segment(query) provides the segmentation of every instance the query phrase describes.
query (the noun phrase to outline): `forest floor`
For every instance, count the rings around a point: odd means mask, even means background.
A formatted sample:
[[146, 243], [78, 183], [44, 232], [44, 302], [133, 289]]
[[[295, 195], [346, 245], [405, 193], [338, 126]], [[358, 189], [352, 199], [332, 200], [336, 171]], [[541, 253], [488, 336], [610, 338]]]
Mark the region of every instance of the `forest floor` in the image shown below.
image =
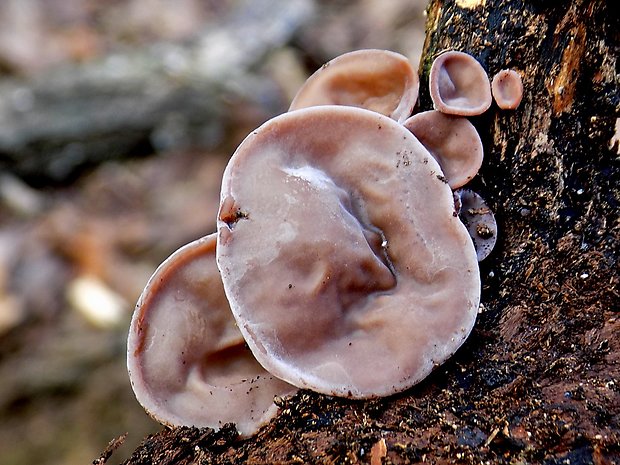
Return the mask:
[[[132, 394], [125, 367], [125, 341], [133, 305], [154, 268], [177, 247], [214, 230], [221, 175], [231, 151], [248, 132], [278, 111], [285, 111], [292, 94], [310, 71], [325, 61], [347, 50], [374, 47], [398, 51], [417, 61], [423, 43], [423, 1], [398, 1], [310, 2], [313, 15], [299, 21], [299, 27], [265, 54], [265, 59], [251, 70], [279, 91], [249, 102], [240, 97], [222, 111], [227, 115], [218, 132], [206, 131], [208, 140], [202, 145], [184, 140], [174, 115], [147, 134], [148, 153], [121, 152], [105, 160], [88, 160], [88, 153], [64, 176], [46, 177], [49, 173], [30, 168], [31, 178], [20, 178], [20, 152], [7, 154], [0, 129], [0, 370], [0, 461], [1, 465], [50, 464], [84, 464], [96, 459], [109, 441], [127, 432], [125, 443], [107, 463], [118, 463], [128, 457], [146, 435], [163, 429], [144, 413]], [[198, 0], [124, 0], [104, 4], [93, 0], [10, 0], [0, 4], [0, 99], [26, 114], [38, 111], [36, 97], [49, 76], [75, 76], [114, 56], [125, 53], [148, 54], [155, 46], [192, 44], [202, 36], [206, 26], [221, 23], [219, 19], [243, 6], [243, 2], [202, 2]], [[346, 410], [340, 405], [337, 412], [312, 412], [312, 417], [334, 419]], [[67, 130], [78, 139], [88, 122]], [[49, 121], [37, 121], [37, 125], [59, 125], [60, 112]], [[35, 147], [45, 146], [45, 140], [35, 140]], [[33, 129], [15, 126], [16, 131]], [[46, 157], [35, 149], [34, 156]]]

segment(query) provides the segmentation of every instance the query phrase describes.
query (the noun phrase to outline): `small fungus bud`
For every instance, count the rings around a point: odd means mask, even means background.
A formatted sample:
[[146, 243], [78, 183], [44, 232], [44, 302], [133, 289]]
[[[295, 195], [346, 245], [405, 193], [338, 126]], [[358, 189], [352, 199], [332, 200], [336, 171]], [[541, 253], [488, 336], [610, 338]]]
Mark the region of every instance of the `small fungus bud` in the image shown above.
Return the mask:
[[516, 109], [520, 104], [523, 94], [523, 86], [521, 77], [515, 70], [502, 70], [494, 76], [491, 84], [492, 94], [499, 108], [504, 109]]
[[465, 225], [473, 241], [479, 262], [483, 260], [491, 253], [496, 243], [497, 237], [497, 224], [493, 213], [481, 196], [469, 189], [459, 189], [454, 192], [456, 210], [461, 220]]
[[492, 99], [488, 76], [479, 62], [473, 57], [467, 53], [455, 51], [447, 51], [438, 56], [432, 64], [429, 79], [430, 94], [436, 109], [444, 113], [465, 116], [472, 116], [481, 114], [490, 107]]

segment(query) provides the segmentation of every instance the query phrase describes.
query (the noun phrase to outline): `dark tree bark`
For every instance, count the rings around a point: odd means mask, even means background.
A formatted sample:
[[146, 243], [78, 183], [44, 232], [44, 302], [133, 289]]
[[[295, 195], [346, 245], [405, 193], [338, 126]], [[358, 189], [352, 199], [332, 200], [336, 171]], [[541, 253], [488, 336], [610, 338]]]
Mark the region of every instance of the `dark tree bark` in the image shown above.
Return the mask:
[[572, 2], [505, 0], [432, 0], [428, 8], [427, 38], [421, 68], [423, 86], [420, 109], [431, 109], [425, 84], [432, 59], [445, 49], [463, 50], [477, 57], [491, 75], [504, 68], [517, 69], [524, 77], [525, 97], [517, 111], [501, 111], [495, 107], [474, 121], [484, 139], [486, 157], [483, 168], [471, 187], [481, 193], [495, 209], [501, 234], [496, 252], [481, 265], [483, 281], [483, 307], [472, 335], [457, 354], [422, 383], [397, 397], [359, 403], [304, 392], [283, 403], [280, 415], [251, 440], [238, 441], [231, 426], [219, 432], [193, 429], [167, 430], [146, 440], [127, 464], [248, 463], [580, 463], [608, 464], [620, 461], [620, 323], [618, 250], [620, 189], [618, 57], [620, 23], [611, 3], [604, 0], [577, 0]]

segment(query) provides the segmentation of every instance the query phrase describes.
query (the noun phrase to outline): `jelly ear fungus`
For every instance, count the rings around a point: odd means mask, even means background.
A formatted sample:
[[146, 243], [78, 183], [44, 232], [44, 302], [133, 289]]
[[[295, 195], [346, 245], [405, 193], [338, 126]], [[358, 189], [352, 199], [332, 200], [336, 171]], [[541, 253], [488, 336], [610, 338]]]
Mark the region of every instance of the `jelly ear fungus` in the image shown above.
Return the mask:
[[[434, 158], [406, 128], [389, 118], [368, 110], [351, 107], [327, 105], [293, 111], [270, 120], [249, 135], [233, 155], [223, 176], [218, 234], [217, 262], [228, 298], [239, 327], [255, 357], [270, 372], [293, 385], [332, 395], [360, 398], [383, 397], [406, 389], [426, 377], [432, 369], [452, 355], [464, 341], [474, 325], [480, 297], [480, 280], [475, 249], [464, 226], [455, 215], [452, 192]], [[244, 216], [231, 224], [238, 211]]]
[[368, 49], [350, 52], [339, 56], [325, 64], [310, 76], [294, 98], [289, 110], [293, 110], [320, 105], [342, 105], [358, 107], [378, 112], [399, 122], [403, 121], [410, 115], [418, 97], [419, 79], [407, 58], [400, 54], [386, 50]]
[[160, 422], [169, 426], [191, 425], [201, 427], [219, 428], [224, 422], [235, 422], [241, 435], [248, 436], [253, 434], [276, 414], [277, 408], [273, 401], [275, 395], [282, 396], [293, 393], [296, 389], [265, 371], [253, 357], [236, 325], [225, 296], [219, 272], [215, 263], [216, 234], [212, 234], [182, 247], [161, 264], [149, 281], [139, 299], [131, 323], [128, 340], [128, 368], [131, 384], [137, 399], [151, 416]]

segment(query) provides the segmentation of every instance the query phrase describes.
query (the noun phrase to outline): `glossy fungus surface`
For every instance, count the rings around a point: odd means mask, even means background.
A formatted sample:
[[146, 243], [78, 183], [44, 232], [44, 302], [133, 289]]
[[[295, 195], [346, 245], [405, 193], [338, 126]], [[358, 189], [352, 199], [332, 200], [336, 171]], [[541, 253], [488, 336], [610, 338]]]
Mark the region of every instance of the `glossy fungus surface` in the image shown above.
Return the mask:
[[159, 267], [149, 281], [138, 302], [131, 324], [128, 341], [128, 366], [131, 383], [136, 397], [151, 416], [169, 426], [191, 425], [217, 428], [227, 422], [235, 422], [241, 435], [251, 435], [277, 412], [272, 397], [292, 393], [295, 389], [266, 372], [253, 357], [237, 328], [225, 296], [215, 259], [216, 236], [212, 235], [193, 242], [174, 253]]
[[476, 250], [478, 261], [484, 260], [491, 252], [496, 244], [498, 231], [497, 224], [493, 213], [481, 196], [475, 192], [469, 189], [459, 189], [454, 192], [456, 209], [461, 219], [465, 225], [474, 243]]
[[436, 109], [444, 113], [465, 116], [472, 116], [481, 114], [489, 108], [492, 100], [488, 76], [479, 62], [473, 57], [467, 53], [455, 51], [447, 51], [438, 56], [432, 64], [429, 79], [430, 94]]
[[491, 84], [492, 94], [499, 108], [504, 109], [516, 109], [520, 104], [523, 94], [523, 86], [521, 76], [515, 70], [502, 70], [494, 76]]
[[404, 126], [412, 132], [429, 151], [439, 163], [449, 184], [452, 189], [459, 188], [471, 180], [477, 173], [483, 161], [483, 146], [477, 131], [467, 118], [443, 114], [438, 111], [428, 111], [415, 114], [404, 122]]
[[367, 110], [341, 106], [321, 106], [290, 112], [272, 119], [249, 135], [235, 152], [224, 173], [219, 214], [217, 259], [228, 298], [240, 329], [255, 356], [266, 369], [294, 385], [328, 394], [363, 398], [389, 395], [406, 389], [428, 375], [433, 368], [454, 353], [470, 333], [476, 317], [480, 294], [480, 279], [474, 246], [464, 226], [455, 215], [452, 193], [436, 161], [406, 128], [385, 116]]
[[411, 113], [418, 96], [419, 80], [409, 61], [402, 55], [394, 52], [383, 50], [370, 49], [351, 52], [337, 57], [324, 65], [311, 76], [297, 93], [290, 107], [291, 110], [315, 106], [332, 104], [359, 107], [378, 112], [400, 122], [407, 118]]

